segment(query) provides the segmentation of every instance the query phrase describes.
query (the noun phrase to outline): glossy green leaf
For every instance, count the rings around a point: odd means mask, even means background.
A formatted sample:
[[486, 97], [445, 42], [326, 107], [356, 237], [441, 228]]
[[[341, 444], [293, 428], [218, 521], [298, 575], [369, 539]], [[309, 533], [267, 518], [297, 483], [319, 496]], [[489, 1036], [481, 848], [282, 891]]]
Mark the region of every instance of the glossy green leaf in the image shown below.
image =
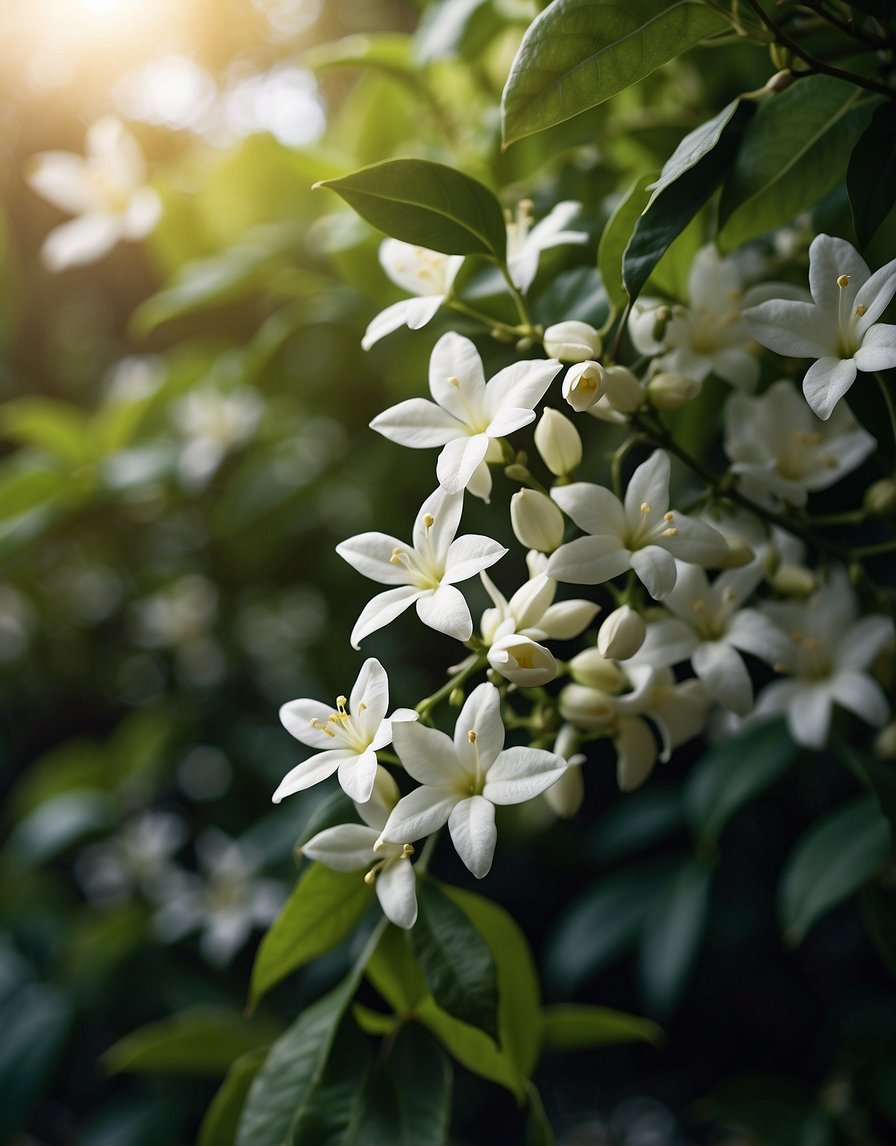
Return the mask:
[[275, 985], [292, 972], [335, 946], [348, 936], [374, 895], [374, 889], [363, 881], [363, 872], [338, 872], [316, 862], [304, 872], [283, 908], [262, 941], [253, 968], [249, 998], [252, 1008]]
[[234, 1062], [208, 1109], [201, 1124], [197, 1140], [197, 1146], [234, 1146], [239, 1118], [252, 1083], [266, 1055], [266, 1051], [258, 1049], [245, 1054]]
[[555, 1135], [546, 1114], [540, 1093], [533, 1083], [529, 1082], [527, 1089], [528, 1107], [524, 1146], [555, 1146]]
[[614, 307], [618, 309], [625, 306], [628, 298], [623, 281], [622, 265], [624, 252], [641, 215], [650, 197], [649, 186], [655, 178], [654, 172], [637, 178], [617, 204], [606, 224], [598, 245], [598, 265], [607, 295]]
[[755, 104], [746, 100], [735, 103], [729, 115], [701, 140], [701, 145], [694, 150], [688, 148], [677, 166], [681, 171], [655, 191], [637, 224], [623, 255], [623, 282], [631, 302], [637, 298], [654, 269], [673, 241], [694, 217], [720, 183], [737, 155], [747, 125], [754, 116]]
[[361, 1100], [356, 1136], [350, 1139], [351, 1146], [448, 1146], [451, 1112], [452, 1074], [450, 1063], [432, 1036], [417, 1023], [408, 1023], [401, 1028], [386, 1057], [370, 1075]]
[[555, 0], [530, 24], [514, 61], [502, 98], [505, 143], [511, 142], [563, 122], [588, 109], [597, 106], [710, 35], [730, 28], [728, 18], [697, 0], [629, 0], [623, 5], [613, 0]]
[[682, 139], [669, 159], [665, 162], [658, 178], [649, 188], [651, 192], [651, 202], [688, 171], [692, 169], [719, 144], [727, 127], [738, 111], [740, 100], [734, 100], [725, 106], [718, 114], [689, 133]]
[[374, 165], [341, 178], [322, 181], [317, 186], [329, 188], [337, 193], [371, 225], [397, 239], [449, 254], [483, 254], [503, 261], [506, 249], [506, 226], [500, 203], [491, 191], [476, 180], [445, 165], [424, 160], [398, 159]]
[[764, 99], [746, 131], [724, 184], [719, 209], [719, 246], [727, 252], [747, 241], [791, 221], [842, 182], [850, 154], [870, 115], [871, 105], [853, 85], [830, 76], [809, 76], [771, 97]]
[[290, 1146], [361, 1146], [364, 1120], [361, 1107], [365, 1083], [373, 1061], [372, 1051], [367, 1039], [361, 1032], [350, 1015], [346, 1015], [339, 1025], [321, 1077], [305, 1096], [290, 1127], [286, 1142]]
[[745, 804], [778, 779], [790, 768], [799, 751], [781, 720], [762, 723], [723, 742], [703, 755], [691, 773], [684, 789], [686, 814], [695, 834], [703, 844], [712, 844], [718, 839], [731, 816]]
[[833, 813], [815, 825], [801, 837], [788, 859], [779, 888], [779, 906], [782, 926], [787, 940], [794, 945], [799, 943], [817, 919], [868, 882], [886, 860], [891, 846], [890, 830], [874, 798], [863, 796]]
[[891, 760], [874, 756], [845, 745], [843, 751], [854, 772], [876, 798], [881, 812], [888, 822], [896, 841], [896, 768]]
[[681, 794], [678, 788], [651, 782], [635, 792], [626, 795], [625, 800], [615, 802], [609, 810], [597, 820], [588, 835], [588, 857], [596, 863], [606, 864], [645, 850], [682, 827], [684, 822]]
[[650, 1020], [609, 1008], [591, 1005], [562, 1004], [546, 1007], [543, 1012], [544, 1032], [544, 1047], [547, 1052], [580, 1049], [622, 1043], [645, 1041], [656, 1045], [662, 1042], [664, 1036], [660, 1027]]
[[250, 1022], [234, 1012], [212, 1007], [196, 1007], [143, 1027], [115, 1043], [102, 1057], [103, 1066], [110, 1074], [119, 1072], [173, 1074], [222, 1077], [237, 1058], [271, 1041], [276, 1031], [267, 1023]]
[[896, 105], [886, 100], [875, 109], [870, 122], [853, 149], [848, 163], [846, 181], [855, 232], [860, 247], [865, 247], [896, 203]]
[[410, 1015], [429, 994], [429, 989], [422, 971], [412, 951], [408, 932], [390, 923], [384, 931], [377, 947], [367, 966], [367, 976], [375, 988], [399, 1015]]
[[481, 1029], [497, 1041], [498, 1037], [497, 1013], [498, 1005], [497, 969], [490, 949], [464, 912], [434, 882], [423, 880], [418, 885], [418, 918], [410, 934], [412, 947], [437, 1004], [454, 1017]]
[[645, 919], [640, 941], [638, 967], [641, 989], [647, 1007], [659, 1015], [669, 1014], [683, 991], [693, 970], [704, 933], [708, 909], [712, 873], [704, 866], [693, 862], [685, 865], [652, 906]]

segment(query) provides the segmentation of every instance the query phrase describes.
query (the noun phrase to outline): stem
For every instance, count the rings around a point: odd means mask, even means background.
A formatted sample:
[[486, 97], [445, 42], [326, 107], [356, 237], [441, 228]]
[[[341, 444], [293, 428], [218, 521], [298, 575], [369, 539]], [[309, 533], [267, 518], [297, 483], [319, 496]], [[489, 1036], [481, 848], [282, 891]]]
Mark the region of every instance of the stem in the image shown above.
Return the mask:
[[440, 828], [427, 838], [419, 859], [414, 866], [418, 875], [427, 871], [429, 863], [431, 859], [440, 836], [442, 829]]
[[895, 402], [889, 386], [880, 372], [875, 372], [875, 376], [882, 394], [888, 413], [894, 441], [896, 445], [896, 402]]
[[439, 703], [450, 695], [453, 690], [463, 684], [472, 674], [485, 666], [486, 658], [478, 653], [471, 662], [461, 669], [434, 693], [417, 704], [416, 709], [422, 720], [427, 720], [429, 711]]
[[515, 305], [523, 328], [521, 332], [524, 336], [536, 337], [537, 333], [528, 310], [527, 305], [523, 297], [516, 287], [511, 277], [506, 263], [502, 262], [499, 267]]
[[458, 299], [451, 297], [445, 301], [447, 306], [487, 326], [492, 330], [496, 330], [508, 335], [512, 340], [524, 335], [528, 335], [530, 331], [521, 327], [514, 326], [494, 318], [483, 312], [479, 311]]
[[868, 32], [858, 26], [854, 20], [845, 20], [826, 9], [820, 0], [800, 0], [799, 6], [815, 13], [826, 22], [842, 31], [850, 37], [875, 49], [884, 48], [888, 46], [885, 39]]

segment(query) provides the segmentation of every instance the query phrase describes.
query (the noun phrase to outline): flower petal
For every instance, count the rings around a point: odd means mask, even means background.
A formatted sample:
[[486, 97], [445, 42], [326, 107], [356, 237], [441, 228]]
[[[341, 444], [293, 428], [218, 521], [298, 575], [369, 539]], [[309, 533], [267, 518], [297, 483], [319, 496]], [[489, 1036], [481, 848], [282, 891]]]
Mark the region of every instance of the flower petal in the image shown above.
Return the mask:
[[483, 432], [471, 435], [455, 437], [445, 445], [437, 460], [436, 473], [441, 487], [451, 494], [464, 490], [477, 468], [484, 459], [488, 448], [489, 439]]
[[[853, 245], [843, 239], [822, 234], [814, 238], [809, 249], [809, 283], [813, 299], [827, 320], [837, 329], [841, 308], [848, 314], [852, 312], [859, 289], [869, 280], [870, 270]], [[845, 287], [840, 287], [837, 280], [846, 275], [850, 281]]]
[[676, 582], [677, 572], [675, 560], [669, 552], [657, 545], [649, 545], [631, 553], [630, 564], [654, 600], [662, 600], [672, 589]]
[[389, 842], [401, 844], [426, 837], [445, 825], [460, 799], [457, 795], [442, 788], [425, 786], [415, 790], [401, 799], [392, 811], [379, 839]]
[[365, 825], [351, 823], [340, 825], [326, 829], [312, 837], [301, 849], [302, 854], [335, 870], [342, 871], [353, 871], [369, 866], [375, 858], [373, 847], [379, 833], [374, 829]]
[[840, 672], [831, 680], [830, 690], [834, 700], [848, 710], [875, 727], [880, 727], [888, 720], [890, 713], [890, 705], [878, 684], [869, 675], [859, 672]]
[[559, 779], [566, 769], [567, 763], [561, 756], [545, 750], [519, 746], [515, 746], [501, 752], [488, 772], [483, 792], [484, 797], [497, 805], [508, 805], [522, 803], [541, 794]]
[[470, 777], [457, 756], [451, 738], [439, 730], [431, 728], [418, 722], [393, 726], [393, 742], [397, 753], [407, 773], [421, 784], [433, 787], [447, 788], [451, 787], [464, 788], [469, 784]]
[[461, 592], [453, 585], [443, 584], [433, 591], [425, 591], [419, 595], [416, 601], [417, 612], [421, 621], [428, 626], [460, 641], [468, 641], [472, 635], [472, 619], [469, 608]]
[[547, 568], [548, 575], [556, 580], [577, 584], [601, 584], [625, 572], [631, 565], [631, 554], [615, 535], [581, 537], [561, 546], [551, 555]]
[[115, 216], [104, 214], [93, 214], [81, 216], [57, 227], [48, 234], [41, 249], [42, 259], [48, 270], [55, 273], [76, 265], [81, 265], [97, 261], [107, 254], [121, 238], [120, 220]]
[[497, 836], [494, 805], [482, 796], [473, 796], [459, 802], [452, 811], [448, 820], [449, 833], [460, 858], [476, 878], [483, 878], [489, 871], [492, 863]]
[[466, 435], [466, 427], [452, 415], [433, 402], [422, 398], [411, 398], [387, 409], [370, 421], [370, 427], [391, 441], [412, 448], [427, 448], [440, 447], [462, 435]]
[[344, 761], [357, 759], [356, 754], [346, 749], [336, 749], [319, 753], [293, 768], [283, 779], [273, 794], [272, 801], [277, 804], [285, 797], [310, 787], [331, 776]]
[[403, 564], [391, 562], [391, 558], [396, 549], [407, 550], [406, 544], [397, 538], [382, 533], [370, 531], [347, 539], [336, 546], [336, 552], [353, 568], [364, 576], [381, 584], [408, 585], [408, 572]]
[[551, 491], [551, 497], [583, 532], [595, 535], [613, 535], [619, 540], [626, 530], [626, 521], [622, 505], [612, 492], [605, 487], [583, 482], [577, 482], [562, 486], [555, 486]]
[[377, 759], [375, 751], [369, 749], [355, 757], [344, 760], [338, 767], [338, 779], [341, 787], [351, 799], [357, 803], [363, 804], [370, 800], [373, 791], [377, 770]]
[[353, 649], [358, 649], [361, 641], [367, 636], [388, 624], [422, 596], [422, 591], [411, 586], [402, 586], [397, 588], [388, 590], [373, 597], [364, 608], [357, 620], [350, 636], [350, 642]]
[[[494, 685], [484, 682], [476, 687], [468, 696], [457, 718], [453, 741], [456, 754], [470, 776], [489, 768], [503, 748], [505, 732], [500, 709], [500, 693]], [[469, 735], [471, 731], [475, 732], [475, 743], [470, 742]]]
[[442, 584], [454, 584], [469, 579], [497, 562], [508, 552], [507, 548], [492, 539], [482, 535], [470, 534], [461, 537], [452, 542], [448, 550]]
[[429, 384], [431, 393], [436, 402], [463, 423], [468, 425], [470, 410], [484, 412], [485, 394], [485, 380], [481, 358], [472, 341], [454, 332], [448, 332], [439, 339], [432, 351], [429, 367]]
[[711, 695], [723, 705], [739, 715], [745, 715], [750, 711], [753, 701], [753, 691], [750, 676], [739, 653], [724, 641], [703, 642], [694, 650], [691, 659], [694, 670]]
[[385, 717], [388, 707], [388, 677], [381, 663], [375, 658], [368, 658], [363, 664], [349, 696], [349, 711], [357, 724], [366, 729], [370, 729], [371, 739]]
[[416, 876], [412, 865], [409, 860], [401, 859], [387, 865], [377, 873], [374, 884], [377, 896], [385, 916], [396, 926], [406, 929], [412, 928], [417, 918], [416, 883]]
[[794, 357], [819, 357], [832, 354], [836, 346], [838, 336], [836, 322], [832, 325], [819, 309], [811, 303], [798, 301], [777, 299], [770, 300], [745, 310], [742, 316], [753, 337], [764, 346], [782, 355]]
[[896, 325], [877, 324], [866, 332], [862, 345], [855, 353], [854, 360], [858, 369], [867, 372], [890, 369], [896, 366]]
[[823, 357], [814, 363], [807, 372], [803, 380], [803, 391], [809, 405], [815, 414], [824, 421], [828, 419], [837, 403], [847, 392], [854, 382], [857, 372], [857, 365], [853, 358], [843, 359], [831, 357]]
[[[633, 472], [627, 488], [624, 501], [625, 518], [630, 528], [639, 528], [646, 512], [652, 518], [660, 518], [668, 511], [669, 497], [670, 463], [668, 455], [662, 450], [655, 450], [653, 454]], [[644, 505], [648, 506], [650, 510], [642, 511]]]

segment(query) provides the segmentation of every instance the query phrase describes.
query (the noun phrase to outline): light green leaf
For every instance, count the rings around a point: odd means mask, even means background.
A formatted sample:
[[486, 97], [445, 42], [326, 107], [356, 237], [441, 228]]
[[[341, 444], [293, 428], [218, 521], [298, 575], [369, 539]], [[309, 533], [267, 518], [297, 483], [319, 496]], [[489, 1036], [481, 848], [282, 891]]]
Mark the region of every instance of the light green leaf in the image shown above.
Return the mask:
[[540, 1094], [534, 1084], [529, 1082], [527, 1087], [528, 1107], [524, 1146], [555, 1146], [555, 1135], [546, 1114]]
[[108, 829], [114, 821], [113, 807], [106, 793], [92, 788], [62, 792], [51, 797], [28, 814], [19, 822], [8, 841], [9, 852], [31, 863], [45, 863], [85, 837]]
[[589, 1005], [564, 1004], [547, 1007], [543, 1010], [544, 1032], [544, 1047], [547, 1052], [580, 1049], [621, 1043], [645, 1041], [658, 1045], [664, 1038], [661, 1028], [650, 1020], [605, 1007]]
[[497, 1041], [498, 1037], [497, 1014], [497, 970], [490, 949], [463, 911], [434, 882], [425, 880], [418, 885], [418, 918], [410, 934], [411, 944], [437, 1004], [454, 1017], [479, 1028]]
[[301, 876], [288, 900], [262, 941], [253, 968], [249, 997], [250, 1004], [253, 1008], [268, 991], [285, 977], [317, 956], [331, 949], [347, 937], [373, 897], [374, 889], [365, 883], [361, 872], [338, 872], [316, 862]]
[[757, 726], [733, 737], [705, 753], [692, 771], [684, 789], [685, 808], [688, 819], [700, 842], [705, 845], [712, 845], [717, 841], [730, 817], [744, 805], [777, 780], [792, 764], [798, 752], [782, 721], [774, 720]]
[[731, 27], [727, 17], [697, 0], [628, 0], [624, 5], [615, 0], [554, 0], [529, 26], [512, 66], [503, 95], [504, 138], [506, 144], [565, 121], [609, 99], [708, 36]]
[[375, 34], [353, 34], [334, 41], [312, 46], [302, 56], [302, 63], [312, 70], [320, 71], [332, 68], [345, 67], [379, 68], [391, 73], [408, 73], [412, 67], [409, 36], [399, 33], [379, 33]]
[[268, 1024], [250, 1023], [238, 1014], [220, 1008], [196, 1007], [155, 1023], [148, 1024], [115, 1043], [102, 1057], [103, 1066], [110, 1073], [130, 1072], [221, 1077], [227, 1072], [236, 1059], [272, 1040], [277, 1031]]
[[356, 1002], [352, 1008], [352, 1013], [360, 1029], [366, 1034], [381, 1037], [385, 1036], [395, 1029], [397, 1020], [394, 1015], [381, 1013]]
[[204, 1116], [198, 1135], [197, 1146], [234, 1146], [239, 1118], [252, 1083], [264, 1059], [266, 1051], [258, 1049], [244, 1055], [234, 1062]]
[[833, 813], [815, 825], [801, 837], [788, 859], [779, 887], [779, 904], [781, 920], [787, 941], [794, 945], [799, 943], [817, 919], [868, 882], [886, 860], [891, 846], [890, 831], [874, 797], [864, 796]]
[[315, 185], [335, 191], [371, 225], [397, 239], [449, 254], [483, 254], [503, 262], [506, 250], [506, 226], [500, 203], [489, 189], [471, 177], [442, 164], [422, 160], [398, 159], [370, 166], [340, 179], [325, 180]]
[[694, 966], [705, 928], [711, 882], [711, 871], [696, 863], [688, 863], [679, 872], [651, 908], [644, 921], [639, 951], [639, 980], [647, 1006], [661, 1016], [670, 1013], [685, 986]]
[[824, 197], [843, 180], [851, 150], [864, 129], [872, 106], [852, 84], [824, 75], [805, 77], [783, 91], [763, 100], [755, 117], [747, 128], [731, 169], [725, 179], [719, 209], [719, 247], [725, 252], [786, 223]]
[[737, 111], [740, 100], [735, 100], [730, 103], [717, 115], [687, 134], [680, 142], [671, 156], [665, 163], [657, 180], [650, 187], [651, 193], [650, 202], [654, 201], [664, 190], [697, 164], [717, 146], [727, 126]]
[[74, 405], [59, 400], [40, 397], [23, 397], [7, 401], [0, 409], [0, 431], [4, 437], [24, 445], [35, 446], [72, 465], [79, 465], [90, 459], [88, 421], [84, 412]]
[[27, 461], [19, 455], [13, 458], [9, 464], [0, 469], [0, 520], [6, 520], [42, 507], [50, 506], [64, 495], [68, 486], [68, 480], [65, 474], [35, 463], [34, 455]]
[[655, 177], [655, 173], [650, 173], [638, 177], [617, 204], [604, 229], [598, 245], [598, 267], [608, 296], [614, 308], [624, 307], [628, 299], [623, 282], [622, 263], [625, 249], [650, 196], [648, 189]]

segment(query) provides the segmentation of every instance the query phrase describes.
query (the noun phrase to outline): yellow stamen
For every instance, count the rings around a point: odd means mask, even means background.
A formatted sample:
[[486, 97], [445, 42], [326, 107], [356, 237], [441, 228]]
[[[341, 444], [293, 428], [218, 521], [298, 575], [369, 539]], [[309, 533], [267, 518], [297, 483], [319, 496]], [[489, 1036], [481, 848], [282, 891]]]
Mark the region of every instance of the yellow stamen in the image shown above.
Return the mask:
[[850, 281], [850, 276], [845, 274], [841, 274], [837, 279], [837, 285], [842, 289], [848, 286]]
[[477, 735], [476, 731], [472, 729], [468, 731], [468, 742], [471, 744], [475, 744], [477, 739]]
[[640, 504], [640, 511], [643, 515], [647, 515], [651, 513], [651, 508], [650, 504], [645, 501]]
[[678, 535], [679, 531], [676, 527], [671, 527], [662, 531], [662, 536], [670, 538], [674, 538]]

